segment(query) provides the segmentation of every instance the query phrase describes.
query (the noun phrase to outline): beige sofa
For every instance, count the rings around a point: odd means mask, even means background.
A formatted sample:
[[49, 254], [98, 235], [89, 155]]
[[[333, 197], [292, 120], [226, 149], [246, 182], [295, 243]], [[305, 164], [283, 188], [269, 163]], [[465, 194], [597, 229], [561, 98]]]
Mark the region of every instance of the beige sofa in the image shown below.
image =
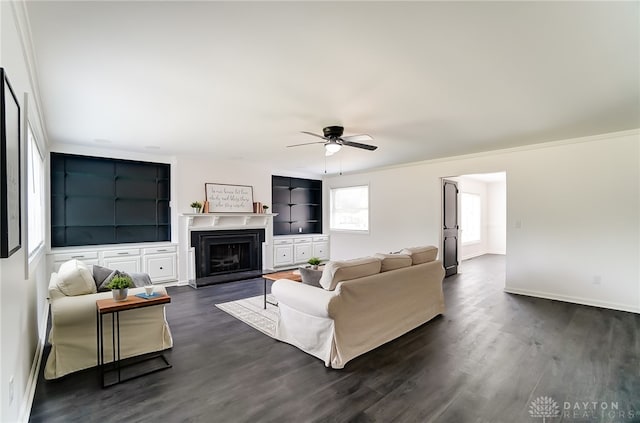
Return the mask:
[[273, 282], [272, 291], [278, 302], [280, 315], [275, 338], [293, 345], [323, 361], [327, 367], [342, 368], [350, 360], [398, 337], [444, 312], [444, 300], [442, 288], [444, 270], [440, 261], [436, 260], [437, 248], [430, 246], [405, 249], [401, 254], [383, 255], [341, 262], [330, 262], [325, 266], [320, 282], [320, 288], [284, 279]]
[[[96, 299], [112, 298], [112, 292], [96, 292], [95, 284], [91, 286], [93, 279], [90, 272], [81, 262], [76, 262], [72, 277], [63, 279], [56, 273], [52, 274], [49, 286], [49, 298], [51, 310], [51, 330], [48, 338], [51, 345], [51, 350], [47, 359], [44, 373], [45, 379], [53, 379], [97, 365], [96, 308]], [[172, 347], [173, 343], [169, 327], [165, 317], [165, 307], [160, 305], [120, 312], [120, 325], [121, 357], [125, 358], [162, 350]], [[104, 315], [104, 340], [111, 340], [111, 315]], [[111, 362], [113, 357], [111, 342], [104, 342], [105, 362]], [[144, 292], [144, 288], [130, 288], [129, 296]], [[156, 292], [167, 293], [163, 287], [155, 287]]]

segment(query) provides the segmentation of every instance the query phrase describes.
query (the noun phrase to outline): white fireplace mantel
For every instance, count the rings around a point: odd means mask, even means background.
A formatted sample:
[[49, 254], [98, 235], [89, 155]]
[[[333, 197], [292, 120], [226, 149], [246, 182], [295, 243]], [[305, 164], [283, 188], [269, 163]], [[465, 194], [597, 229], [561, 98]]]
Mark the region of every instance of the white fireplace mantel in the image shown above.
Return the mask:
[[187, 227], [189, 231], [198, 230], [209, 230], [250, 227], [262, 227], [266, 229], [270, 224], [273, 218], [276, 214], [272, 213], [266, 214], [244, 213], [189, 213], [181, 215], [186, 218]]
[[191, 232], [196, 231], [226, 230], [229, 229], [244, 229], [263, 228], [265, 231], [265, 240], [262, 253], [263, 253], [262, 261], [264, 269], [272, 268], [273, 254], [272, 250], [273, 232], [273, 219], [278, 213], [266, 213], [262, 214], [250, 213], [185, 213], [179, 215], [180, 223], [179, 243], [181, 253], [179, 259], [180, 274], [186, 276], [186, 281], [181, 277], [181, 284], [185, 284], [195, 279], [195, 249], [190, 245], [191, 239]]

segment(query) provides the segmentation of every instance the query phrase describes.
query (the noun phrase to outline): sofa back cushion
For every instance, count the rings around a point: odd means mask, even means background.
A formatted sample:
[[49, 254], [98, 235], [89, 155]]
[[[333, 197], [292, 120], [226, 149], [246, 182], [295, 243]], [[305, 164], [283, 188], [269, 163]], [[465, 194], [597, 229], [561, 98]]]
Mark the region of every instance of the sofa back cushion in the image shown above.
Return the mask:
[[87, 265], [80, 261], [75, 259], [72, 259], [62, 264], [58, 271], [57, 285], [59, 290], [67, 296], [74, 296], [96, 293], [96, 286], [91, 271]]
[[412, 266], [412, 259], [410, 255], [404, 254], [386, 254], [378, 253], [373, 256], [381, 260], [381, 268], [380, 272], [384, 272], [406, 267]]
[[411, 256], [412, 262], [413, 265], [425, 263], [430, 262], [436, 260], [438, 251], [437, 247], [433, 246], [423, 246], [419, 247], [404, 248], [402, 251], [401, 249], [401, 254], [406, 254]]
[[331, 261], [326, 264], [319, 282], [322, 287], [327, 290], [334, 290], [337, 284], [343, 281], [355, 279], [379, 273], [381, 268], [381, 260], [374, 257], [367, 257], [352, 260], [342, 261]]

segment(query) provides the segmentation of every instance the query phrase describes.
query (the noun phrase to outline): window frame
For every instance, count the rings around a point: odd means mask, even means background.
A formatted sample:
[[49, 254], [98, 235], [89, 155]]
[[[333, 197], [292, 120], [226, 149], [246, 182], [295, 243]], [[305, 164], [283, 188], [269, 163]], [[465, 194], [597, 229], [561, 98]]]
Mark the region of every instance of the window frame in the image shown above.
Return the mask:
[[[46, 160], [31, 124], [27, 120], [26, 143], [27, 160], [26, 167], [27, 172], [26, 179], [26, 187], [27, 193], [26, 198], [27, 212], [26, 225], [27, 233], [26, 240], [28, 264], [31, 265], [39, 256], [44, 249], [46, 241], [46, 206], [45, 202], [46, 190], [45, 171], [46, 173]], [[39, 198], [39, 205], [31, 204], [34, 199], [30, 194], [34, 186], [34, 168], [32, 168], [34, 155], [39, 159], [39, 189], [40, 193]], [[40, 238], [35, 246], [32, 245], [32, 234], [34, 229], [36, 229], [32, 223], [32, 212], [39, 209], [40, 231]]]
[[[329, 187], [329, 229], [331, 232], [335, 232], [359, 234], [369, 234], [371, 229], [371, 205], [370, 184], [356, 184], [358, 185], [353, 185], [334, 187]], [[367, 194], [366, 219], [366, 229], [340, 228], [334, 226], [334, 212], [335, 204], [334, 193], [341, 190], [352, 189], [354, 188], [366, 188]]]

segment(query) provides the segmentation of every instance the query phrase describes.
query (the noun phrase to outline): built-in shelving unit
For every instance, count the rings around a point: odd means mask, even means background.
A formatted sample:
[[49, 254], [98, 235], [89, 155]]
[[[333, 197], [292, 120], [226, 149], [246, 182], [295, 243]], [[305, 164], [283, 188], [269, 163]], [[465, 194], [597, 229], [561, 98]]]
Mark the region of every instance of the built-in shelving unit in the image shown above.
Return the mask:
[[51, 153], [51, 246], [57, 247], [125, 243], [170, 241], [170, 166], [166, 164], [74, 155], [57, 153]]
[[273, 220], [274, 235], [309, 234], [322, 233], [322, 181], [307, 179], [279, 176], [273, 175], [272, 180], [272, 211], [278, 215]]

